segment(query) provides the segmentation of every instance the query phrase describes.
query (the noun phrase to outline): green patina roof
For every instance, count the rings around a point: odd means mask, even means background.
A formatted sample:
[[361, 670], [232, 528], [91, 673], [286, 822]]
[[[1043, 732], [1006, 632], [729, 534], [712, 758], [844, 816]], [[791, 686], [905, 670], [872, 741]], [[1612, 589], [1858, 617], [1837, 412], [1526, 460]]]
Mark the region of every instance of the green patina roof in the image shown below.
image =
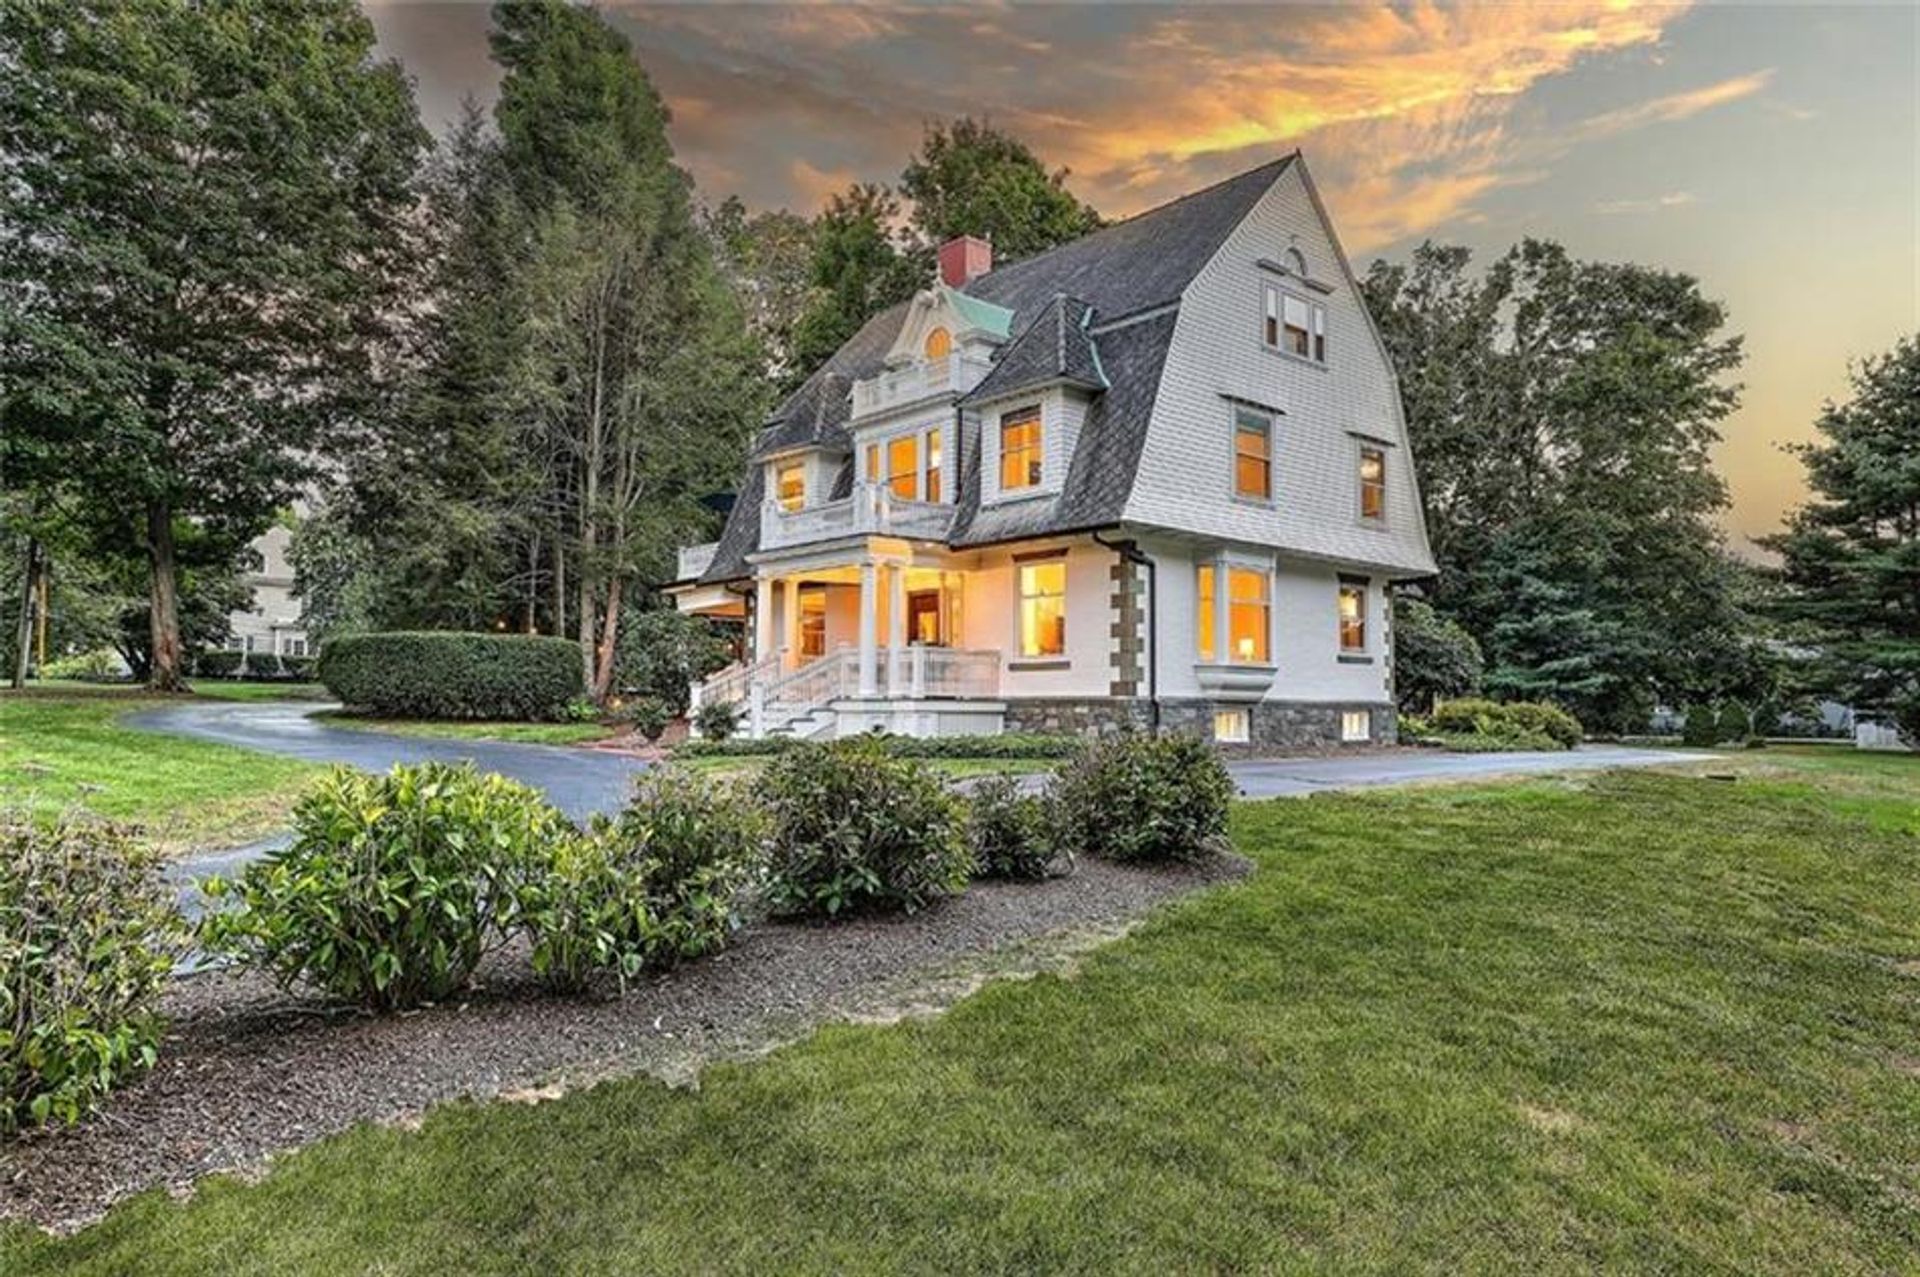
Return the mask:
[[940, 291], [948, 305], [963, 318], [969, 327], [980, 329], [1004, 339], [1010, 335], [1015, 312], [961, 292], [943, 284]]

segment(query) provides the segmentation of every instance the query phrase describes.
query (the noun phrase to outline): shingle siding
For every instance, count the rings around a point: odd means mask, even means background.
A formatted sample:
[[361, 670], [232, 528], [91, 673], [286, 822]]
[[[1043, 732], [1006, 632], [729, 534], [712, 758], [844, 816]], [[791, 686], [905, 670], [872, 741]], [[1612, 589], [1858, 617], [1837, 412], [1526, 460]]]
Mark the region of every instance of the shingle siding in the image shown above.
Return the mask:
[[[1128, 522], [1170, 528], [1408, 576], [1433, 572], [1389, 361], [1373, 335], [1355, 288], [1307, 190], [1301, 166], [1283, 173], [1185, 290], [1125, 515]], [[1294, 244], [1306, 255], [1311, 277], [1332, 286], [1331, 292], [1305, 294], [1326, 305], [1328, 357], [1324, 367], [1266, 348], [1262, 337], [1263, 284], [1277, 278], [1258, 263], [1279, 258]], [[1268, 507], [1233, 499], [1232, 402], [1234, 397], [1283, 410], [1274, 424], [1274, 501]], [[1384, 528], [1363, 525], [1358, 516], [1357, 432], [1393, 442], [1388, 451], [1388, 516]]]

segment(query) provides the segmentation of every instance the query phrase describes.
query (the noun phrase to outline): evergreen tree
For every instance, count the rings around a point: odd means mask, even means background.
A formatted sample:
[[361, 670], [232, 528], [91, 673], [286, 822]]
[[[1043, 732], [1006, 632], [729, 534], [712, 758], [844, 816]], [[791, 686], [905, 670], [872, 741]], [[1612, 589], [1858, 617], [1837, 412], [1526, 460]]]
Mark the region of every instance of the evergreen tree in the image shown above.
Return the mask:
[[373, 60], [374, 28], [349, 0], [286, 4], [265, 0], [50, 0], [0, 7], [0, 147], [7, 177], [0, 207], [0, 376], [7, 432], [33, 433], [66, 478], [85, 493], [93, 540], [100, 553], [144, 555], [148, 570], [152, 687], [173, 691], [185, 685], [178, 531], [188, 521], [207, 542], [242, 547], [299, 488], [314, 458], [345, 449], [365, 412], [384, 325], [395, 309], [407, 256], [411, 181], [424, 138], [401, 70]]
[[1920, 743], [1920, 337], [1907, 336], [1884, 355], [1864, 361], [1852, 374], [1853, 398], [1842, 404], [1827, 403], [1816, 423], [1821, 439], [1793, 448], [1805, 464], [1813, 497], [1792, 514], [1786, 531], [1764, 542], [1782, 556], [1781, 577], [1787, 589], [1776, 606], [1820, 651], [1807, 678], [1810, 687], [1869, 713], [1888, 715], [1909, 742]]

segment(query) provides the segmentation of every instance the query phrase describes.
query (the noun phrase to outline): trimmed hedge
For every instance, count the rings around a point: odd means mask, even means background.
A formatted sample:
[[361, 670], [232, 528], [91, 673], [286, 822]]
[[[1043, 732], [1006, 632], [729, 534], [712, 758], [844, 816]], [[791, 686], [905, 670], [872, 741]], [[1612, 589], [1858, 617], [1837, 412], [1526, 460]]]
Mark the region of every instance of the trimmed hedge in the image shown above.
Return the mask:
[[[887, 756], [897, 758], [1061, 759], [1075, 757], [1088, 741], [1078, 736], [1011, 733], [991, 736], [919, 737], [876, 735], [858, 738], [878, 747]], [[791, 737], [770, 737], [761, 739], [693, 739], [676, 746], [673, 752], [679, 757], [755, 757], [781, 754], [808, 743]]]
[[570, 703], [584, 692], [584, 676], [580, 648], [573, 640], [535, 635], [439, 632], [393, 632], [340, 636], [324, 645], [317, 668], [318, 679], [348, 708], [377, 716], [401, 718], [560, 721], [568, 717]]
[[1551, 742], [1547, 747], [1570, 749], [1581, 741], [1583, 733], [1579, 723], [1574, 717], [1556, 706], [1541, 702], [1501, 702], [1471, 697], [1442, 702], [1430, 717], [1435, 733], [1447, 738], [1474, 735], [1495, 739], [1514, 749], [1537, 749], [1541, 740]]

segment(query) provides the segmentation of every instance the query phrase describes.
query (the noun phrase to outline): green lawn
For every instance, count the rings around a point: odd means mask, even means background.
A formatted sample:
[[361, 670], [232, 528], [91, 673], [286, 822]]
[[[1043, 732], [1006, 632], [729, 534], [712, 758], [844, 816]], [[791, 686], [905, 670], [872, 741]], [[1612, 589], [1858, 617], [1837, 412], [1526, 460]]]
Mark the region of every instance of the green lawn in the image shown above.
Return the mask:
[[994, 984], [937, 1020], [827, 1030], [758, 1062], [712, 1068], [693, 1092], [637, 1080], [609, 1083], [544, 1105], [452, 1105], [433, 1112], [419, 1131], [364, 1128], [280, 1160], [262, 1183], [212, 1182], [185, 1204], [151, 1193], [61, 1244], [19, 1231], [0, 1244], [0, 1271], [45, 1272], [1001, 1271], [1911, 1271], [1920, 1252], [1920, 760], [1809, 758], [1780, 750], [1709, 766], [1738, 780], [1637, 772], [1240, 805], [1233, 830], [1256, 875], [1171, 907], [1067, 976]]
[[337, 711], [322, 711], [315, 716], [331, 726], [409, 736], [491, 740], [558, 745], [571, 745], [603, 739], [613, 734], [613, 729], [596, 722], [558, 723], [385, 719]]
[[[41, 812], [79, 805], [112, 818], [141, 823], [167, 851], [233, 845], [283, 827], [292, 803], [307, 781], [325, 769], [313, 764], [232, 747], [138, 731], [117, 721], [127, 713], [172, 702], [147, 696], [137, 690], [45, 684], [22, 692], [0, 691], [0, 806], [25, 806]], [[258, 685], [217, 684], [224, 691]]]

